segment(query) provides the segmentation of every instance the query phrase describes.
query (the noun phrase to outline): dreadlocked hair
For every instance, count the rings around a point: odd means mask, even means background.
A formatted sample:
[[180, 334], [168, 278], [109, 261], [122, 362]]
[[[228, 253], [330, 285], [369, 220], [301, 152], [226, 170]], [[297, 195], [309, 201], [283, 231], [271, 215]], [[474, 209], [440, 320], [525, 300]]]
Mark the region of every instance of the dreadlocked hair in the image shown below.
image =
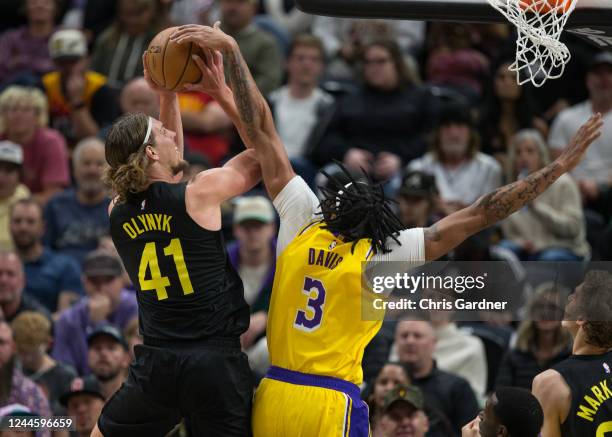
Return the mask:
[[361, 170], [366, 180], [357, 182], [353, 176], [340, 162], [336, 162], [343, 174], [350, 182], [344, 186], [337, 176], [331, 176], [324, 171], [320, 171], [329, 179], [326, 185], [319, 188], [324, 197], [321, 203], [321, 213], [324, 224], [322, 228], [341, 236], [347, 241], [352, 241], [351, 253], [353, 253], [358, 241], [362, 239], [371, 239], [374, 253], [390, 253], [387, 243], [389, 237], [399, 244], [398, 235], [404, 227], [390, 205], [396, 202], [385, 196], [381, 182], [374, 183], [370, 176], [362, 169]]

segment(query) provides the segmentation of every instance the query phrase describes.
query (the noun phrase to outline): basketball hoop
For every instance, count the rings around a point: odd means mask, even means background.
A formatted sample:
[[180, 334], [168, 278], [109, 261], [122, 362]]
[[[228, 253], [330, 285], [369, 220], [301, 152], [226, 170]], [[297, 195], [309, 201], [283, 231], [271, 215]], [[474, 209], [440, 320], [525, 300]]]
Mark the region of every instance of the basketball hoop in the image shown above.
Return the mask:
[[563, 74], [565, 66], [571, 58], [570, 50], [559, 40], [568, 18], [573, 11], [578, 0], [487, 0], [491, 5], [500, 12], [512, 23], [517, 27], [518, 33], [516, 52], [516, 61], [508, 68], [517, 73], [517, 83], [522, 84], [530, 82], [538, 88], [543, 85], [547, 79], [554, 79], [559, 77]]

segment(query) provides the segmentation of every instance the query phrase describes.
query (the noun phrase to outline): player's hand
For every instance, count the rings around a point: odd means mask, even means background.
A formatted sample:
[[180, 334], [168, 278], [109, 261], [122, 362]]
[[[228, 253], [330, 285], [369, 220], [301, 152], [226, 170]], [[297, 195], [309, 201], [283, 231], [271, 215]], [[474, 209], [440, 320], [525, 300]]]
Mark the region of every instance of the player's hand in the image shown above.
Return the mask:
[[184, 25], [179, 27], [170, 37], [170, 40], [180, 44], [191, 42], [199, 46], [204, 50], [222, 50], [229, 49], [234, 41], [232, 37], [224, 33], [220, 28], [220, 23], [218, 20], [213, 27], [193, 24]]
[[582, 159], [587, 149], [601, 134], [601, 128], [603, 124], [601, 113], [597, 113], [589, 118], [587, 122], [583, 124], [570, 141], [568, 145], [557, 159], [556, 162], [562, 165], [566, 172], [568, 172], [575, 168]]
[[246, 349], [253, 345], [254, 341], [265, 331], [267, 322], [267, 315], [264, 311], [260, 311], [251, 315], [249, 329], [244, 333], [242, 335], [240, 339], [241, 343], [243, 349]]
[[192, 55], [195, 63], [197, 64], [202, 73], [202, 77], [199, 83], [191, 84], [184, 84], [185, 89], [189, 91], [199, 91], [208, 94], [216, 99], [220, 93], [229, 91], [229, 87], [226, 85], [223, 62], [223, 58], [221, 52], [217, 50], [213, 51], [209, 50], [204, 50], [204, 59], [197, 55]]
[[462, 432], [461, 437], [480, 437], [479, 426], [481, 420], [480, 415], [473, 420], [467, 424], [462, 428]]
[[89, 317], [91, 322], [98, 323], [103, 321], [107, 319], [110, 314], [112, 309], [111, 302], [110, 298], [103, 294], [99, 293], [90, 297], [88, 301]]
[[176, 92], [167, 90], [156, 83], [148, 72], [146, 60], [147, 53], [145, 52], [142, 56], [143, 69], [144, 73], [144, 77], [150, 88], [157, 92], [161, 96], [172, 96]]

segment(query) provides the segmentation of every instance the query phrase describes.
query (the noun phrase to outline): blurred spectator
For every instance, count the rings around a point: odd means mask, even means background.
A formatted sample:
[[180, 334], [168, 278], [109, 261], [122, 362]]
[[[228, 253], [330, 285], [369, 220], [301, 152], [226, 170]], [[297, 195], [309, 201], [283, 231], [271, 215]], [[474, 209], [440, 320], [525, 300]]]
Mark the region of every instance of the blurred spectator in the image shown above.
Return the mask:
[[23, 265], [18, 255], [12, 251], [0, 252], [0, 307], [1, 313], [6, 321], [11, 322], [21, 313], [25, 311], [35, 311], [41, 313], [51, 321], [51, 314], [38, 300], [23, 292], [25, 283], [25, 278]]
[[522, 387], [530, 390], [535, 376], [568, 357], [571, 353], [572, 338], [569, 332], [562, 328], [563, 311], [560, 301], [561, 297], [553, 284], [543, 284], [535, 292], [527, 309], [527, 315], [518, 327], [515, 345], [505, 354], [495, 383], [496, 387]]
[[400, 168], [410, 160], [422, 155], [425, 150], [423, 135], [427, 130], [431, 119], [428, 109], [431, 105], [430, 95], [417, 85], [414, 75], [405, 63], [397, 44], [389, 39], [370, 43], [364, 50], [362, 59], [364, 66], [364, 85], [359, 92], [347, 95], [339, 101], [338, 106], [322, 141], [318, 146], [313, 158], [319, 166], [336, 159], [343, 160], [347, 166], [356, 169], [361, 167], [378, 179], [385, 180], [399, 175]]
[[521, 129], [536, 128], [545, 134], [548, 128], [544, 120], [538, 117], [530, 88], [526, 86], [521, 86], [517, 83], [516, 72], [510, 71], [509, 67], [513, 61], [506, 60], [494, 68], [493, 73], [484, 103], [480, 111], [479, 131], [483, 145], [483, 152], [493, 155], [505, 169], [507, 162], [507, 152], [513, 136]]
[[434, 22], [431, 27], [431, 31], [428, 39], [429, 43], [428, 56], [426, 63], [426, 79], [428, 83], [448, 87], [461, 93], [472, 102], [476, 102], [482, 94], [483, 82], [487, 76], [489, 68], [489, 61], [482, 53], [475, 49], [475, 38], [470, 25], [463, 23], [452, 23]]
[[381, 369], [372, 384], [371, 389], [371, 393], [368, 397], [367, 401], [369, 409], [369, 415], [371, 427], [374, 431], [384, 413], [385, 398], [392, 390], [401, 385], [408, 385], [410, 381], [405, 369], [401, 364], [392, 362], [387, 362]]
[[107, 325], [94, 330], [87, 338], [88, 346], [88, 364], [92, 373], [97, 379], [100, 385], [101, 392], [107, 401], [120, 387], [127, 377], [127, 372], [130, 361], [130, 356], [127, 342], [119, 330], [113, 326]]
[[52, 313], [68, 308], [72, 303], [80, 298], [83, 293], [80, 281], [80, 267], [73, 259], [44, 247], [42, 241], [44, 230], [43, 215], [41, 205], [31, 198], [18, 200], [13, 206], [10, 215], [10, 228], [16, 249], [24, 265], [26, 283], [24, 293], [34, 297]]
[[75, 186], [66, 190], [52, 198], [45, 207], [44, 216], [46, 224], [45, 243], [58, 252], [73, 257], [80, 265], [86, 254], [97, 247], [99, 238], [109, 233], [108, 207], [111, 201], [106, 188], [101, 178], [107, 165], [105, 157], [104, 144], [97, 138], [91, 137], [81, 140], [77, 145], [73, 154], [73, 162]]
[[391, 39], [397, 41], [402, 55], [412, 54], [419, 51], [424, 41], [425, 33], [425, 21], [356, 19], [316, 16], [313, 23], [313, 34], [323, 42], [327, 56], [329, 60], [326, 76], [342, 80], [350, 80], [354, 78], [355, 65], [359, 60], [366, 45], [374, 39]]
[[221, 162], [229, 153], [232, 123], [230, 118], [223, 110], [219, 104], [206, 94], [194, 91], [179, 93], [179, 103], [185, 136], [185, 140], [190, 152], [200, 153], [206, 157], [213, 166], [219, 166]]
[[399, 209], [399, 217], [405, 228], [421, 228], [428, 227], [436, 221], [435, 213], [438, 197], [438, 193], [434, 176], [418, 171], [412, 171], [405, 174], [397, 194], [397, 198]]
[[10, 220], [9, 216], [10, 208], [16, 201], [30, 196], [30, 192], [26, 186], [19, 182], [23, 164], [23, 152], [21, 146], [9, 141], [0, 141], [0, 250], [10, 250], [14, 247], [9, 224]]
[[271, 93], [269, 100], [276, 127], [295, 171], [304, 178], [309, 185], [313, 185], [316, 169], [307, 156], [320, 137], [333, 112], [334, 97], [317, 86], [324, 68], [325, 54], [321, 41], [314, 36], [303, 34], [295, 37], [290, 46], [286, 65], [287, 73], [287, 84]]
[[92, 377], [78, 378], [73, 379], [70, 385], [70, 389], [64, 393], [59, 401], [66, 407], [67, 415], [73, 417], [76, 430], [76, 436], [81, 437], [90, 437], [99, 417], [105, 402], [100, 386], [96, 379]]
[[0, 66], [0, 83], [8, 83], [22, 75], [35, 75], [39, 76], [51, 70], [53, 65], [48, 52], [48, 41], [55, 27], [54, 21], [59, 11], [58, 5], [60, 0], [25, 0], [25, 7], [28, 25], [10, 30], [0, 36], [0, 59], [4, 59]]
[[159, 29], [156, 25], [157, 0], [118, 0], [117, 5], [118, 9], [115, 22], [100, 34], [92, 51], [90, 68], [94, 71], [101, 73], [107, 77], [109, 85], [119, 89], [128, 81], [143, 74], [142, 55]]
[[408, 385], [400, 385], [394, 389], [386, 396], [384, 404], [384, 412], [378, 426], [373, 432], [373, 437], [400, 437], [404, 436], [419, 437], [425, 437], [429, 429], [429, 422], [428, 417], [425, 411], [425, 402], [422, 391], [417, 387]]
[[80, 375], [90, 373], [87, 363], [87, 335], [97, 327], [109, 324], [121, 330], [125, 328], [137, 315], [137, 307], [136, 298], [133, 293], [123, 289], [123, 283], [122, 279], [123, 269], [119, 258], [104, 251], [97, 250], [86, 256], [83, 266], [83, 279], [87, 296], [72, 307], [62, 312], [55, 325], [55, 341], [52, 356], [56, 359], [74, 367]]
[[479, 408], [476, 397], [469, 384], [464, 378], [441, 370], [437, 366], [434, 357], [436, 342], [435, 330], [429, 322], [412, 320], [403, 320], [398, 323], [396, 329], [395, 343], [400, 361], [408, 370], [412, 383], [420, 388], [424, 394], [428, 405], [441, 413], [450, 422], [455, 435], [458, 436], [462, 426], [470, 421], [478, 412]]
[[147, 115], [155, 118], [159, 118], [159, 99], [155, 91], [151, 88], [143, 77], [139, 76], [127, 82], [123, 87], [120, 96], [120, 108], [122, 113], [141, 112]]
[[[51, 417], [51, 412], [48, 401], [41, 388], [36, 385], [32, 380], [24, 376], [17, 363], [16, 348], [11, 327], [5, 320], [0, 320], [0, 407], [15, 404], [19, 404], [24, 406], [43, 417]], [[37, 433], [37, 437], [50, 437], [51, 433], [48, 429]]]
[[134, 352], [134, 347], [139, 344], [143, 344], [143, 339], [139, 332], [138, 319], [134, 319], [125, 327], [123, 334], [129, 348], [130, 362], [134, 360], [135, 357]]
[[595, 209], [599, 209], [597, 204], [600, 192], [612, 186], [612, 134], [612, 52], [601, 52], [592, 59], [586, 78], [586, 84], [589, 91], [589, 99], [559, 113], [551, 128], [549, 138], [549, 144], [552, 150], [552, 159], [556, 158], [569, 143], [573, 135], [582, 123], [594, 113], [600, 112], [603, 117], [602, 135], [591, 144], [582, 160], [572, 172], [572, 176], [577, 180], [582, 196], [586, 203]]
[[43, 76], [42, 81], [43, 88], [47, 95], [51, 122], [51, 126], [60, 131], [71, 146], [84, 137], [97, 135], [100, 129], [111, 124], [118, 115], [118, 108], [116, 92], [107, 84], [107, 77], [87, 69], [87, 43], [85, 37], [81, 31], [73, 29], [58, 30], [52, 35], [49, 45], [50, 55], [54, 62], [55, 70]]
[[449, 214], [465, 207], [501, 185], [502, 179], [502, 173], [500, 165], [491, 157], [479, 152], [480, 142], [479, 137], [474, 128], [469, 108], [459, 104], [449, 104], [441, 111], [439, 125], [433, 141], [433, 149], [422, 157], [413, 161], [408, 165], [407, 170], [418, 170], [434, 175], [440, 193], [441, 201], [440, 207], [445, 214]]
[[[32, 411], [28, 408], [22, 405], [18, 404], [11, 404], [4, 407], [0, 408], [0, 417], [4, 419], [7, 416], [17, 416], [22, 419], [35, 418], [39, 417], [38, 413]], [[10, 428], [0, 431], [0, 437], [36, 437], [35, 431], [23, 431], [16, 429], [11, 429]]]
[[270, 201], [262, 196], [242, 197], [237, 202], [233, 218], [234, 225], [233, 229], [236, 241], [228, 246], [227, 250], [229, 259], [241, 278], [244, 286], [244, 296], [246, 301], [250, 306], [251, 315], [249, 328], [241, 337], [242, 346], [247, 352], [251, 361], [251, 366], [256, 373], [264, 374], [269, 366], [266, 341], [264, 337], [266, 328], [268, 310], [274, 278], [276, 263], [276, 227], [274, 210]]
[[0, 130], [2, 138], [7, 139], [21, 146], [23, 151], [23, 169], [22, 180], [32, 193], [41, 203], [45, 203], [51, 196], [69, 184], [68, 154], [65, 140], [58, 131], [46, 127], [48, 122], [47, 105], [47, 100], [42, 92], [37, 89], [17, 86], [11, 86], [3, 91], [0, 95]]
[[257, 8], [258, 0], [219, 0], [223, 31], [234, 37], [260, 91], [265, 96], [280, 86], [282, 78], [282, 55], [277, 42], [273, 36], [267, 32], [256, 27], [253, 21]]
[[496, 437], [500, 436], [513, 437], [540, 437], [544, 418], [542, 408], [538, 400], [526, 389], [511, 387], [497, 389], [489, 398], [483, 410], [478, 417], [463, 427], [461, 437]]
[[59, 397], [69, 388], [71, 380], [76, 376], [76, 372], [70, 367], [51, 358], [47, 352], [52, 342], [51, 329], [51, 323], [40, 313], [29, 311], [20, 314], [12, 323], [13, 335], [16, 346], [16, 352], [22, 367], [23, 373], [42, 388], [49, 401], [53, 415], [65, 415], [66, 411], [59, 402]]
[[[578, 187], [569, 175], [564, 174], [541, 195], [519, 211], [514, 213], [501, 223], [506, 240], [501, 245], [516, 253], [522, 260], [553, 261], [574, 261], [582, 259], [589, 254], [589, 247], [586, 241], [585, 221]], [[520, 179], [543, 168], [550, 163], [548, 148], [542, 135], [537, 130], [523, 130], [516, 134], [510, 145], [509, 156], [509, 180]]]

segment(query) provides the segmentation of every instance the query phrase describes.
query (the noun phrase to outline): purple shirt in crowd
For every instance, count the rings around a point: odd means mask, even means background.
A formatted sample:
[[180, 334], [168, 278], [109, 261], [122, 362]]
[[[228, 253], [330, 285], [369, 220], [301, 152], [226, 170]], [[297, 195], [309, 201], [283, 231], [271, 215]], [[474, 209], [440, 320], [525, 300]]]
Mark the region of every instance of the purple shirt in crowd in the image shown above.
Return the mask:
[[0, 64], [0, 82], [14, 78], [21, 73], [33, 73], [37, 75], [41, 75], [52, 70], [53, 64], [49, 54], [48, 43], [50, 36], [38, 37], [32, 36], [26, 26], [15, 29], [6, 31], [0, 38], [0, 58], [2, 61]]
[[89, 320], [88, 297], [84, 298], [71, 307], [62, 312], [54, 327], [54, 344], [52, 354], [53, 358], [74, 368], [80, 376], [89, 374], [88, 360], [87, 335], [100, 325], [110, 324], [122, 331], [138, 315], [137, 301], [134, 292], [122, 289], [119, 304], [115, 312], [110, 315], [106, 321], [96, 324]]
[[[36, 385], [33, 381], [23, 375], [20, 369], [16, 367], [13, 372], [11, 391], [6, 405], [19, 404], [28, 408], [31, 412], [35, 413], [41, 417], [48, 418], [52, 416], [48, 401], [41, 388]], [[52, 433], [48, 430], [36, 432], [36, 437], [50, 437]]]

